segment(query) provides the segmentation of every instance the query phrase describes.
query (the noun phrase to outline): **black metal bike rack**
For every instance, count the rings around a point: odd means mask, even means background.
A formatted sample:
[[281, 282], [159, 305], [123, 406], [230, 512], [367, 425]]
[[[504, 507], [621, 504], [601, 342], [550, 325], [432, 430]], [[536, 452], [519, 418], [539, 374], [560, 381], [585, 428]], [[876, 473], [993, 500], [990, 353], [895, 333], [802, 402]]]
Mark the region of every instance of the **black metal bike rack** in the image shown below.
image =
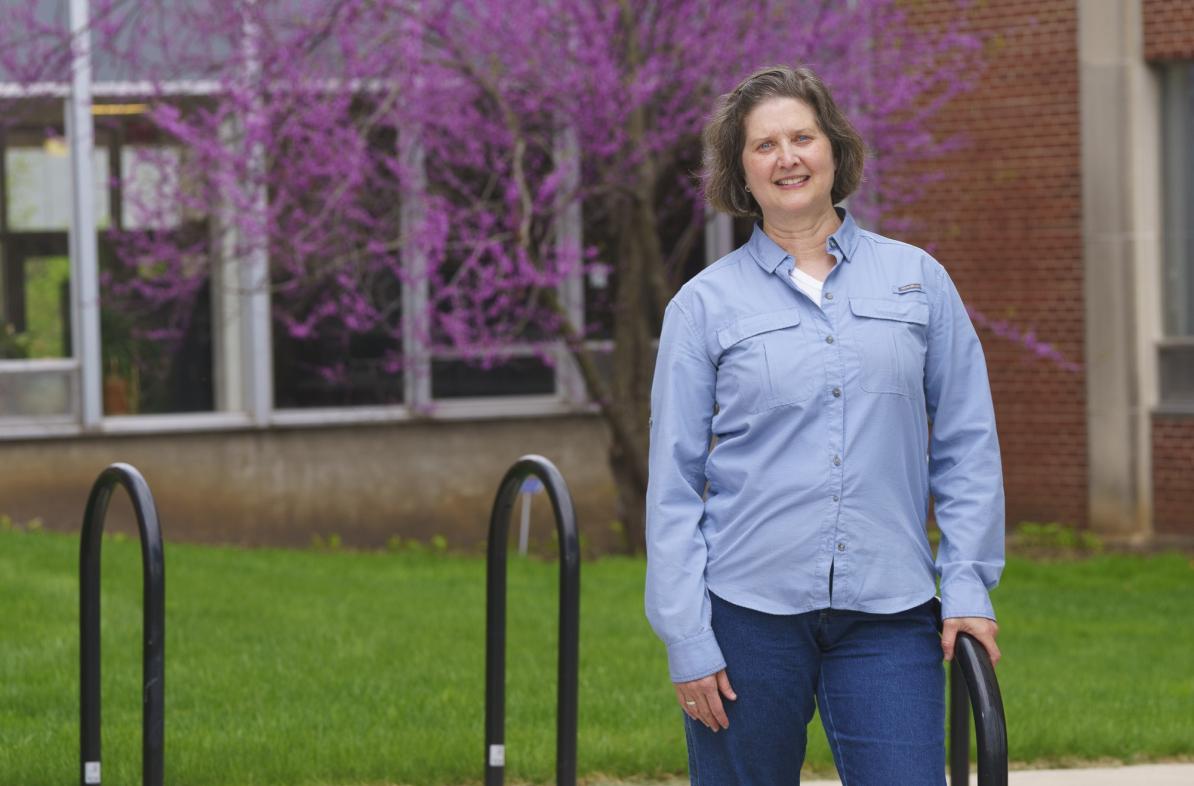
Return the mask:
[[164, 551], [156, 508], [148, 485], [138, 470], [128, 464], [116, 463], [106, 468], [93, 485], [84, 515], [80, 547], [80, 639], [81, 779], [85, 786], [101, 784], [101, 665], [100, 604], [101, 552], [104, 521], [113, 490], [118, 485], [124, 486], [131, 499], [139, 527], [143, 573], [143, 698], [142, 781], [145, 786], [159, 786], [163, 783], [165, 598]]
[[978, 786], [1008, 786], [1008, 747], [1005, 715], [1000, 691], [991, 661], [984, 647], [971, 634], [959, 633], [956, 638], [955, 652], [950, 669], [950, 786], [966, 786], [969, 776], [969, 708], [973, 706], [977, 745]]
[[559, 645], [558, 662], [556, 768], [558, 786], [575, 786], [577, 766], [577, 737], [580, 563], [579, 539], [571, 496], [561, 474], [551, 462], [541, 456], [529, 455], [520, 458], [507, 472], [498, 489], [491, 516], [488, 540], [485, 735], [485, 786], [503, 786], [505, 760], [504, 740], [507, 562], [509, 524], [514, 503], [524, 480], [533, 474], [543, 482], [554, 511], [559, 543]]

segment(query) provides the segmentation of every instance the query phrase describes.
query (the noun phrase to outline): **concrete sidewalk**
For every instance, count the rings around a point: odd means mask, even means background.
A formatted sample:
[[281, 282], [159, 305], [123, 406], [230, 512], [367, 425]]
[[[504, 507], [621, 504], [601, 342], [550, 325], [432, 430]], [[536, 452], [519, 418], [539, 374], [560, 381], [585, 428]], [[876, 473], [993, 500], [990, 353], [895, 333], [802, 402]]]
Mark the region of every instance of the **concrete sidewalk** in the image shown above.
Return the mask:
[[[1083, 769], [1039, 770], [1021, 770], [1009, 772], [1009, 786], [1194, 786], [1194, 763], [1161, 764]], [[802, 786], [840, 786], [840, 781], [836, 780], [802, 781]], [[977, 784], [977, 776], [972, 770], [969, 784]]]
[[[1194, 786], [1194, 763], [1173, 763], [1130, 766], [1049, 770], [1014, 770], [1009, 773], [1009, 786]], [[636, 784], [620, 781], [605, 781], [593, 782], [590, 786], [688, 786], [688, 779]], [[802, 780], [802, 786], [841, 786], [840, 781], [836, 780]], [[977, 775], [972, 771], [970, 779], [972, 786], [977, 784]]]

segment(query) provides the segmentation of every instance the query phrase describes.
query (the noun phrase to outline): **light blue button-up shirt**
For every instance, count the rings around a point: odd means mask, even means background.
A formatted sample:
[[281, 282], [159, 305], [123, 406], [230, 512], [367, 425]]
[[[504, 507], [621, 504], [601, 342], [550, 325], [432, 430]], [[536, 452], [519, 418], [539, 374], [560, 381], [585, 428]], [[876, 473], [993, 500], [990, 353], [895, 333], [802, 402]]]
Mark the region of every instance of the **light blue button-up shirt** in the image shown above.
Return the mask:
[[[652, 391], [647, 528], [646, 611], [652, 625], [667, 646], [672, 681], [689, 681], [725, 668], [711, 625], [709, 591], [733, 603], [771, 614], [796, 614], [827, 607], [890, 614], [921, 604], [934, 596], [939, 575], [944, 617], [994, 617], [988, 591], [996, 585], [1003, 566], [1004, 504], [1001, 465], [991, 396], [982, 348], [956, 289], [943, 267], [921, 249], [862, 230], [846, 212], [841, 227], [826, 242], [837, 263], [825, 280], [820, 304], [812, 302], [789, 278], [794, 259], [757, 227], [748, 243], [699, 273], [682, 288], [666, 309]], [[935, 563], [925, 529], [931, 494], [941, 538]]]

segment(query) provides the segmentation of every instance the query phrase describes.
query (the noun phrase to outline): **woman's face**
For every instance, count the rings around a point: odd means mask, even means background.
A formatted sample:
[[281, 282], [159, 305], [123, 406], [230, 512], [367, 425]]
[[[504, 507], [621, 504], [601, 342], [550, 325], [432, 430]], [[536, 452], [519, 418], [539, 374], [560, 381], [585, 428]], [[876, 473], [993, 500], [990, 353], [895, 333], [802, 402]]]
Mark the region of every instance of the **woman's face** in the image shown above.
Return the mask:
[[761, 208], [765, 221], [771, 223], [782, 222], [785, 217], [814, 216], [832, 208], [831, 196], [834, 179], [834, 165], [831, 142], [819, 127], [813, 109], [801, 100], [785, 97], [775, 97], [758, 104], [745, 118], [745, 145], [741, 156], [747, 185]]

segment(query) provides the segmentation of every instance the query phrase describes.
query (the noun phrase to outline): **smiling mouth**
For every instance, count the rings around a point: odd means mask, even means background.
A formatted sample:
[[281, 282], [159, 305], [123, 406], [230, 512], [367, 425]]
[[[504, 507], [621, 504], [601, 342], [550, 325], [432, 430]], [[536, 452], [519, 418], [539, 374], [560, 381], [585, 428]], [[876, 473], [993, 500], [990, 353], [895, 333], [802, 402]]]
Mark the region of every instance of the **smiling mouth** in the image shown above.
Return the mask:
[[801, 185], [809, 179], [809, 176], [798, 176], [796, 177], [789, 177], [774, 181], [776, 185], [780, 186]]

